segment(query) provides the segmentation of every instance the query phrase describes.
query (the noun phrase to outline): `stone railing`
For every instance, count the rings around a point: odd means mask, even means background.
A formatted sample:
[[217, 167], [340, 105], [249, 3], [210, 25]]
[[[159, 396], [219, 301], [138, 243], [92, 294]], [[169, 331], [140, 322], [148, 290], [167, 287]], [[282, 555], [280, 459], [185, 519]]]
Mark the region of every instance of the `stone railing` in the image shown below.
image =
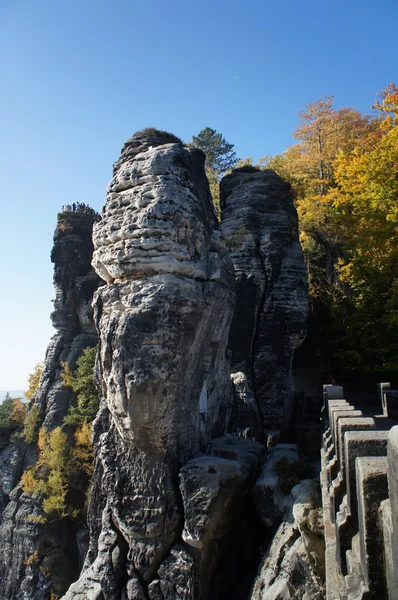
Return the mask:
[[381, 404], [381, 415], [370, 415], [345, 401], [343, 387], [324, 385], [324, 412], [325, 432], [323, 437], [321, 478], [325, 527], [326, 559], [326, 600], [398, 599], [398, 429], [394, 404], [398, 399], [398, 392], [391, 391], [388, 383], [378, 385]]

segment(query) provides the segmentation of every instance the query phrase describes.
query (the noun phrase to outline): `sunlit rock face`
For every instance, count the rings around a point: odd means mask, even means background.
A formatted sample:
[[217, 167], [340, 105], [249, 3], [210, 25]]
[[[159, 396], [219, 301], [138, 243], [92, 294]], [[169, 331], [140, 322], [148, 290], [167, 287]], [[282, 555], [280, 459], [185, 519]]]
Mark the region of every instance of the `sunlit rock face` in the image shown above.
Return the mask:
[[203, 168], [204, 156], [199, 150], [187, 150], [179, 143], [165, 143], [147, 148], [148, 143], [143, 145], [142, 152], [121, 163], [108, 187], [107, 200], [100, 223], [95, 228], [93, 266], [109, 283], [96, 296], [95, 305], [97, 326], [101, 333], [100, 364], [104, 395], [119, 433], [124, 439], [144, 452], [164, 454], [171, 453], [181, 461], [192, 455], [223, 429], [229, 386], [225, 384], [228, 368], [225, 358], [225, 347], [233, 298], [231, 265], [222, 246]]
[[232, 368], [234, 372], [243, 372], [251, 384], [254, 395], [259, 407], [264, 429], [287, 429], [292, 409], [293, 393], [291, 364], [294, 351], [305, 339], [307, 315], [307, 274], [299, 241], [297, 213], [292, 201], [290, 186], [271, 170], [261, 171], [251, 167], [238, 169], [222, 179], [221, 186], [222, 231], [234, 265], [236, 284], [236, 306], [231, 331]]
[[[94, 302], [95, 320], [101, 337], [97, 373], [103, 396], [102, 407], [95, 425], [97, 456], [94, 488], [91, 505], [91, 545], [85, 570], [78, 582], [72, 586], [65, 598], [80, 598], [82, 594], [112, 585], [113, 594], [124, 592], [126, 598], [139, 598], [142, 589], [155, 578], [160, 563], [180, 537], [183, 527], [183, 509], [178, 488], [178, 471], [185, 462], [204, 449], [212, 438], [225, 432], [231, 406], [231, 389], [226, 348], [234, 304], [234, 281], [232, 265], [222, 244], [204, 170], [204, 154], [197, 150], [184, 148], [180, 141], [169, 134], [149, 131], [134, 135], [125, 145], [109, 186], [101, 220], [94, 228], [94, 268], [108, 283], [97, 292]], [[107, 559], [116, 547], [119, 559], [113, 563]]]

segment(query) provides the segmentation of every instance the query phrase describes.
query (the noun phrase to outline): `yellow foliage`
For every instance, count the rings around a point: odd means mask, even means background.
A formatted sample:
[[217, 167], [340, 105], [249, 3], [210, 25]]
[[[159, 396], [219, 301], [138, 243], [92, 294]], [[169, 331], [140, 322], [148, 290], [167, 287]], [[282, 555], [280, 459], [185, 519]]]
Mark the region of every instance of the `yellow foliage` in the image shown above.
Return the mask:
[[67, 516], [66, 496], [68, 488], [68, 483], [64, 474], [60, 470], [55, 470], [50, 473], [46, 483], [45, 496], [42, 504], [44, 512], [48, 514], [53, 512], [57, 512], [60, 518]]
[[40, 557], [37, 551], [34, 551], [24, 562], [24, 563], [26, 566], [35, 567], [39, 565], [40, 561]]
[[40, 380], [41, 375], [44, 367], [44, 363], [40, 362], [35, 365], [33, 373], [29, 374], [28, 378], [29, 386], [28, 390], [25, 395], [29, 401], [33, 395], [38, 387]]
[[22, 434], [28, 444], [35, 443], [37, 440], [39, 426], [40, 420], [40, 406], [35, 403], [27, 413], [25, 419], [24, 425], [24, 429]]
[[48, 433], [43, 426], [39, 432], [38, 439], [39, 457], [35, 466], [25, 471], [22, 477], [22, 483], [24, 491], [30, 493], [43, 493], [42, 507], [45, 513], [49, 514], [56, 511], [61, 518], [67, 515], [66, 497], [68, 489], [68, 476], [70, 467], [69, 460], [69, 450], [67, 442], [67, 437], [60, 427], [59, 427]]
[[320, 300], [330, 312], [331, 329], [327, 331], [341, 357], [348, 358], [348, 364], [364, 371], [398, 369], [398, 340], [394, 332], [398, 320], [398, 88], [392, 83], [379, 95], [381, 99], [373, 106], [380, 112], [378, 117], [367, 116], [352, 108], [333, 109], [333, 97], [327, 97], [310, 104], [300, 114], [300, 122], [293, 135], [299, 141], [280, 155], [264, 158], [263, 162], [266, 168], [271, 168], [290, 182], [294, 190], [301, 232], [300, 238], [308, 268], [311, 296]]
[[39, 482], [35, 475], [35, 470], [33, 466], [25, 471], [22, 475], [21, 479], [23, 491], [32, 494], [37, 493], [38, 489]]
[[64, 362], [61, 363], [62, 370], [61, 375], [61, 379], [63, 380], [63, 384], [65, 387], [69, 387], [73, 388], [73, 372], [68, 363]]
[[11, 418], [14, 423], [19, 426], [23, 424], [25, 420], [26, 414], [26, 405], [19, 399], [14, 399], [13, 402], [13, 409], [11, 414]]
[[43, 515], [30, 514], [27, 518], [28, 522], [43, 525], [47, 523], [47, 519]]
[[39, 459], [37, 465], [40, 467], [44, 467], [50, 470], [66, 471], [68, 449], [67, 442], [67, 436], [59, 426], [49, 433], [42, 427], [39, 432], [38, 445], [40, 452]]
[[91, 423], [84, 422], [76, 431], [75, 434], [76, 445], [72, 451], [72, 457], [77, 469], [82, 471], [91, 477], [93, 473], [94, 463], [93, 449], [91, 440], [92, 432], [92, 427]]
[[381, 129], [387, 131], [398, 124], [398, 89], [394, 83], [387, 85], [386, 90], [384, 90], [378, 94], [382, 101], [376, 101], [372, 108], [374, 108], [387, 115], [385, 119], [381, 124]]

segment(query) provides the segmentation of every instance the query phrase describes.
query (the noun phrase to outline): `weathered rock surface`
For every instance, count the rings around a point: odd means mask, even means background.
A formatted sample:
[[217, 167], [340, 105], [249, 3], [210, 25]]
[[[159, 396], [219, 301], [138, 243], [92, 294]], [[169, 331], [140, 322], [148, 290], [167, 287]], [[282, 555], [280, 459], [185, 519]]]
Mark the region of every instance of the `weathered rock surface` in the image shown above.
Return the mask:
[[259, 477], [256, 482], [253, 489], [253, 495], [256, 508], [261, 519], [266, 526], [272, 529], [279, 525], [282, 520], [287, 508], [291, 503], [291, 496], [282, 492], [279, 485], [279, 478], [274, 469], [275, 464], [281, 459], [285, 459], [290, 462], [299, 460], [299, 455], [298, 446], [294, 444], [279, 444], [270, 450]]
[[[39, 386], [29, 406], [40, 406], [39, 425], [44, 425], [49, 431], [60, 425], [69, 408], [76, 400], [72, 390], [63, 386], [61, 376], [61, 363], [65, 362], [73, 369], [82, 350], [97, 343], [97, 337], [92, 314], [91, 302], [93, 293], [100, 281], [91, 266], [93, 248], [91, 236], [93, 224], [99, 216], [91, 209], [63, 212], [58, 215], [51, 258], [54, 265], [55, 298], [52, 319], [56, 332], [49, 345]], [[0, 508], [4, 509], [3, 520], [0, 530], [0, 597], [4, 600], [26, 599], [48, 600], [52, 583], [39, 569], [42, 559], [47, 556], [47, 572], [56, 564], [62, 564], [63, 577], [58, 582], [58, 589], [66, 589], [77, 576], [78, 568], [76, 538], [77, 528], [74, 524], [58, 521], [42, 525], [32, 522], [32, 515], [42, 515], [36, 498], [22, 493], [19, 482], [23, 471], [37, 460], [37, 444], [28, 444], [22, 439], [18, 439], [0, 454]], [[28, 560], [37, 552], [37, 562]]]
[[322, 600], [324, 596], [323, 578], [324, 574], [324, 555], [323, 526], [320, 495], [318, 483], [312, 480], [304, 480], [292, 489], [292, 506], [286, 511], [283, 522], [278, 529], [270, 547], [264, 558], [250, 595], [250, 600]]
[[307, 315], [307, 276], [298, 236], [297, 214], [292, 199], [289, 185], [272, 171], [259, 171], [254, 168], [238, 169], [222, 179], [221, 188], [222, 230], [234, 265], [236, 282], [236, 305], [230, 339], [233, 371], [242, 371], [252, 387], [253, 394], [261, 413], [263, 429], [287, 429], [290, 421], [293, 397], [292, 372], [291, 368], [293, 353], [305, 338]]
[[[241, 535], [240, 524], [248, 511], [246, 502], [265, 452], [264, 448], [261, 444], [231, 435], [227, 435], [213, 440], [209, 446], [206, 455], [202, 455], [187, 462], [180, 471], [179, 479], [184, 512], [184, 527], [182, 533], [184, 556], [189, 556], [190, 574], [187, 578], [190, 595], [182, 597], [204, 600], [211, 597], [223, 598], [231, 596], [226, 589], [225, 579], [234, 579], [230, 572], [231, 565], [224, 571], [219, 565], [229, 556], [233, 557], [237, 549], [237, 538]], [[150, 587], [150, 599], [157, 597], [152, 590], [157, 590], [173, 581], [173, 571], [170, 566], [170, 559], [166, 558], [159, 569], [160, 581], [155, 580]]]
[[[132, 137], [125, 145], [109, 185], [102, 219], [94, 229], [94, 267], [107, 282], [95, 295], [95, 320], [100, 333], [100, 348], [97, 372], [103, 395], [101, 412], [94, 425], [97, 450], [94, 492], [91, 503], [91, 542], [85, 569], [78, 582], [72, 585], [64, 599], [89, 597], [117, 598], [121, 596], [128, 599], [144, 597], [163, 598], [193, 597], [182, 595], [182, 589], [196, 584], [189, 573], [192, 556], [186, 546], [178, 545], [184, 525], [184, 514], [178, 486], [178, 474], [181, 466], [207, 447], [212, 438], [225, 432], [231, 405], [231, 388], [226, 347], [233, 310], [233, 270], [220, 236], [204, 171], [204, 155], [198, 150], [186, 149], [168, 134], [146, 132]], [[179, 563], [186, 565], [180, 575], [182, 582], [186, 576], [191, 583], [182, 585], [169, 573], [180, 569]]]
[[239, 435], [252, 440], [262, 440], [264, 436], [260, 411], [247, 376], [244, 372], [239, 371], [231, 373], [231, 380], [233, 385], [234, 395], [234, 399], [229, 428], [231, 430]]
[[[67, 600], [196, 600], [246, 598], [259, 557], [250, 565], [260, 543], [264, 543], [271, 529], [283, 521], [253, 589], [252, 600], [321, 597], [322, 542], [313, 482], [302, 482], [288, 497], [281, 494], [273, 466], [281, 457], [297, 460], [297, 446], [282, 444], [272, 449], [258, 480], [267, 449], [257, 439], [277, 443], [280, 429], [288, 429], [291, 409], [291, 364], [293, 353], [305, 336], [306, 306], [306, 275], [297, 233], [297, 217], [287, 185], [275, 173], [239, 170], [223, 179], [221, 196], [224, 244], [212, 203], [201, 150], [186, 147], [173, 135], [149, 129], [128, 139], [114, 168], [101, 221], [92, 210], [64, 209], [59, 217], [52, 256], [56, 294], [53, 322], [57, 332], [48, 349], [44, 372], [32, 404], [40, 406], [40, 423], [50, 430], [60, 425], [75, 395], [61, 384], [61, 362], [73, 368], [83, 348], [100, 342], [95, 374], [101, 393], [101, 406], [94, 423], [95, 469], [89, 509], [89, 546], [87, 531], [72, 521], [61, 520], [41, 525], [39, 499], [23, 492], [19, 481], [22, 471], [36, 460], [37, 448], [20, 440], [0, 454], [0, 500], [5, 508], [0, 534], [0, 597], [5, 599], [49, 600], [52, 586]], [[237, 305], [230, 335], [235, 305], [235, 279], [237, 287]], [[98, 290], [99, 276], [107, 282]], [[94, 221], [93, 242], [89, 236]]]

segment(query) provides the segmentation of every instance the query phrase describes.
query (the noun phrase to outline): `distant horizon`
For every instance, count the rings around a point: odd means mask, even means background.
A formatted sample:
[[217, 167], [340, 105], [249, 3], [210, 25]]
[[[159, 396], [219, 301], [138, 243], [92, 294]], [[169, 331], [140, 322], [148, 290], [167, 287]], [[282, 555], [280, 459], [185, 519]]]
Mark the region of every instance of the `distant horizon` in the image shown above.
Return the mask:
[[21, 390], [0, 390], [0, 402], [1, 404], [4, 400], [7, 393], [11, 395], [12, 398], [21, 398], [27, 401], [26, 395], [24, 395], [27, 393]]

